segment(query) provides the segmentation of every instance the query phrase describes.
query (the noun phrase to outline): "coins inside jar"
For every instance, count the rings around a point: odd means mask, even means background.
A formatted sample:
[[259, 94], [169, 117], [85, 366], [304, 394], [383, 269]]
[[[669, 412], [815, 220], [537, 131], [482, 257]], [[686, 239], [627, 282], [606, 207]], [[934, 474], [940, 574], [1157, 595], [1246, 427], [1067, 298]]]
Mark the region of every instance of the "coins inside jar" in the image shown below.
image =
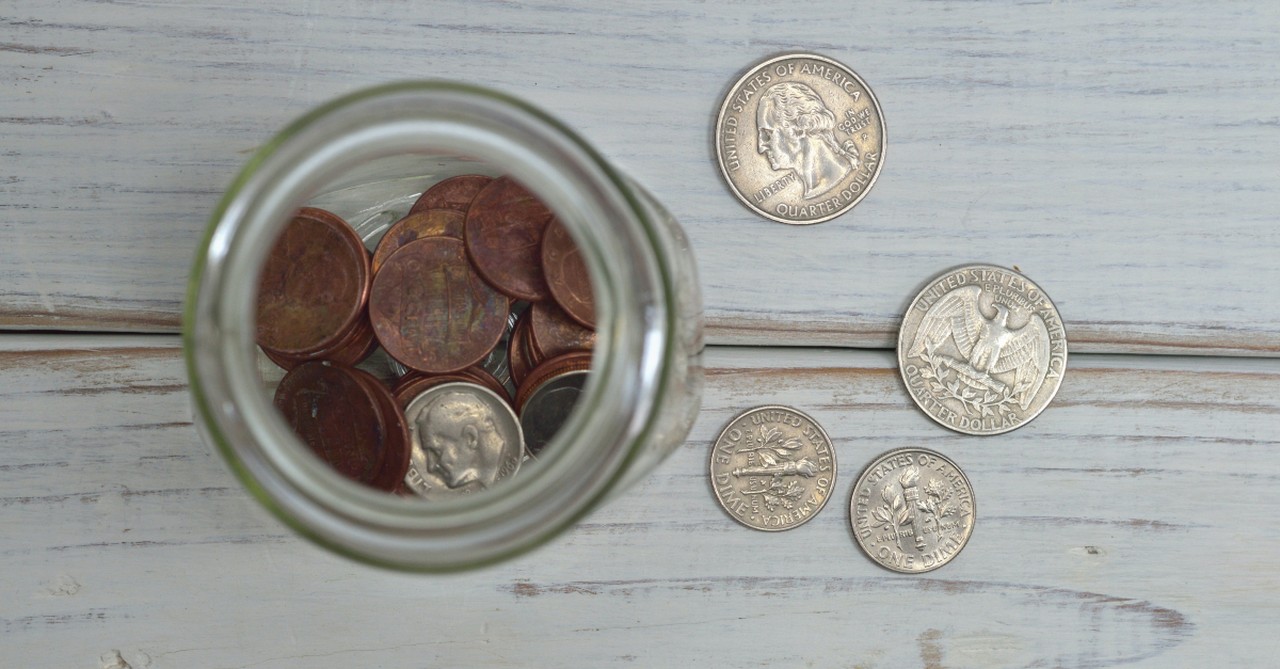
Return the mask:
[[[369, 232], [323, 209], [303, 208], [298, 229], [286, 228], [264, 272], [259, 311], [260, 347], [265, 358], [288, 371], [276, 387], [277, 407], [310, 450], [344, 477], [370, 487], [418, 499], [437, 500], [490, 489], [517, 474], [522, 460], [547, 446], [571, 413], [589, 375], [595, 335], [581, 303], [592, 295], [590, 284], [575, 244], [558, 222], [553, 275], [560, 293], [574, 296], [575, 317], [549, 288], [543, 261], [544, 236], [553, 215], [529, 190], [510, 179], [461, 174], [426, 188], [409, 212], [378, 211], [378, 220], [396, 222]], [[302, 287], [323, 298], [291, 311], [278, 305]], [[335, 306], [359, 298], [359, 308], [340, 309]], [[524, 425], [531, 426], [536, 442], [526, 443]], [[293, 320], [277, 323], [283, 312]]]

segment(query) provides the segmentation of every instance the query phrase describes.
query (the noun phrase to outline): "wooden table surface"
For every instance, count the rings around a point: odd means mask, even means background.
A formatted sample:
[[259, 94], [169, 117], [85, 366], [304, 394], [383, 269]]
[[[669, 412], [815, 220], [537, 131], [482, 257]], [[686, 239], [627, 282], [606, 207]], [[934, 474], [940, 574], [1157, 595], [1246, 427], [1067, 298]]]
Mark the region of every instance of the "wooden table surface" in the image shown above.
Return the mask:
[[[0, 5], [0, 648], [4, 666], [25, 667], [853, 667], [1181, 667], [1274, 665], [1280, 638], [1280, 426], [1280, 9], [1270, 3], [1114, 2], [687, 3], [333, 2], [52, 2]], [[373, 83], [432, 76], [471, 81], [515, 93], [567, 122], [665, 204], [690, 234], [702, 276], [709, 343], [704, 408], [687, 442], [650, 477], [547, 547], [497, 567], [448, 577], [393, 574], [346, 561], [301, 540], [258, 507], [193, 429], [178, 334], [187, 271], [211, 209], [251, 151], [297, 115], [332, 97]], [[712, 156], [711, 127], [722, 93], [744, 68], [772, 54], [809, 49], [848, 63], [873, 87], [885, 113], [889, 142], [880, 182], [850, 214], [819, 226], [788, 227], [753, 216], [724, 187]], [[891, 347], [904, 306], [929, 276], [968, 261], [1016, 266], [1047, 290], [1062, 311], [1073, 355], [1058, 399], [1030, 425], [999, 437], [971, 438], [939, 428], [913, 407], [898, 379]], [[835, 499], [807, 526], [774, 535], [743, 529], [717, 508], [705, 474], [709, 442], [735, 413], [762, 403], [792, 404], [812, 414], [834, 437], [839, 463]], [[848, 530], [848, 493], [860, 469], [881, 451], [914, 444], [945, 452], [970, 474], [980, 510], [972, 540], [955, 562], [923, 576], [893, 575], [862, 557]]]

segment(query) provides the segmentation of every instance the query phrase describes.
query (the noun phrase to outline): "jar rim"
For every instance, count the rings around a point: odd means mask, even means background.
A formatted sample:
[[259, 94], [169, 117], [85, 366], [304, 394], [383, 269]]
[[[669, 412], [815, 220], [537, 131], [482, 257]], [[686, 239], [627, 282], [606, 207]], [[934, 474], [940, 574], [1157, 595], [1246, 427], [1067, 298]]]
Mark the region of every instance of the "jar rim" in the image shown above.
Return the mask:
[[[630, 183], [567, 126], [529, 104], [490, 89], [447, 81], [411, 81], [372, 87], [335, 99], [298, 118], [261, 147], [245, 165], [213, 212], [192, 267], [184, 316], [184, 349], [197, 425], [259, 502], [304, 536], [349, 557], [379, 565], [418, 571], [451, 571], [502, 560], [546, 542], [588, 512], [627, 471], [650, 430], [671, 367], [675, 317], [671, 269], [654, 236], [654, 223]], [[442, 504], [414, 503], [371, 491], [341, 478], [305, 449], [275, 412], [253, 373], [254, 290], [268, 248], [293, 210], [352, 164], [402, 154], [465, 155], [499, 167], [541, 196], [579, 242], [597, 295], [598, 330], [592, 377], [562, 433], [569, 435], [528, 473], [507, 481], [501, 489]]]

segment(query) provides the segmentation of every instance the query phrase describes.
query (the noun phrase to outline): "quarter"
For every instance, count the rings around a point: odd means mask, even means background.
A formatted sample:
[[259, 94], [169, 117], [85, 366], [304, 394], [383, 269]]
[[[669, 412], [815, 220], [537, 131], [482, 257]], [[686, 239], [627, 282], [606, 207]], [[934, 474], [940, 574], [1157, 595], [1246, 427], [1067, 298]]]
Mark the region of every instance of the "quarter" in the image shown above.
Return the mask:
[[879, 104], [868, 85], [846, 65], [822, 56], [800, 52], [769, 59], [748, 70], [727, 93], [716, 121], [715, 140], [718, 164], [732, 192], [749, 208], [767, 218], [787, 224], [811, 224], [830, 220], [848, 211], [864, 198], [880, 175], [886, 147], [885, 125]]
[[897, 346], [899, 368], [909, 394], [925, 414], [943, 426], [965, 434], [992, 435], [1014, 430], [1030, 421], [1046, 408], [1059, 389], [1066, 366], [1067, 342], [1063, 322], [1056, 307], [1042, 289], [1018, 272], [993, 265], [969, 265], [950, 270], [932, 279], [913, 300], [902, 320]]
[[794, 528], [813, 518], [825, 505], [831, 494], [836, 475], [836, 457], [830, 438], [814, 419], [799, 410], [785, 406], [763, 406], [741, 413], [726, 426], [713, 445], [709, 465], [712, 487], [718, 502], [733, 519], [751, 528], [766, 531], [780, 531]]
[[976, 511], [972, 486], [965, 475], [954, 462], [934, 451], [917, 447], [892, 451], [879, 456], [863, 471], [854, 487], [850, 504], [851, 523], [856, 541], [869, 558], [886, 569], [903, 573], [922, 573], [938, 568], [955, 558], [966, 544], [972, 533]]

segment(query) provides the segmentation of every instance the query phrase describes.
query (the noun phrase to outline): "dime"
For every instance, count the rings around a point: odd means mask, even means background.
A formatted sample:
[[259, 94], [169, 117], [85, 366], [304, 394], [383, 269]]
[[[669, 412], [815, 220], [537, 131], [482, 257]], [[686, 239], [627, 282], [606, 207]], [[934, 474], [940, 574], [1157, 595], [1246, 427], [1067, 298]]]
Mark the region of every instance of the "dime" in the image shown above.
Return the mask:
[[576, 244], [566, 228], [557, 219], [552, 219], [545, 232], [541, 250], [541, 260], [548, 286], [553, 298], [568, 315], [580, 324], [588, 328], [594, 328], [595, 312], [592, 288], [586, 265]]
[[406, 485], [416, 494], [429, 500], [439, 500], [485, 490], [516, 473], [522, 461], [524, 449], [520, 425], [510, 408], [493, 392], [474, 383], [447, 383], [430, 388], [412, 400], [405, 411], [413, 444], [408, 472], [405, 477]]
[[534, 455], [538, 455], [560, 429], [571, 413], [582, 392], [589, 374], [586, 369], [561, 373], [548, 379], [531, 392], [525, 400], [519, 416], [527, 450]]
[[738, 522], [757, 530], [776, 531], [791, 529], [811, 520], [823, 507], [831, 494], [836, 475], [836, 457], [830, 438], [811, 417], [793, 408], [784, 406], [762, 406], [745, 412], [735, 418], [725, 427], [712, 448], [709, 467], [713, 490], [720, 505]]
[[275, 391], [274, 404], [297, 435], [309, 449], [345, 478], [370, 486], [380, 483], [388, 448], [385, 425], [378, 399], [357, 377], [350, 368], [328, 362], [314, 361], [299, 365], [283, 377]]
[[748, 207], [766, 218], [788, 224], [812, 224], [832, 219], [856, 205], [874, 185], [882, 167], [885, 150], [885, 127], [881, 109], [872, 91], [860, 77], [841, 63], [818, 55], [800, 53], [773, 58], [751, 68], [728, 92], [717, 119], [715, 135], [718, 163], [732, 191]]
[[369, 306], [370, 318], [378, 340], [391, 356], [410, 368], [433, 373], [456, 371], [480, 361], [500, 340], [506, 326], [509, 300], [477, 276], [467, 261], [462, 242], [448, 237], [429, 237], [410, 242], [388, 258], [373, 282]]
[[306, 358], [320, 350], [332, 347], [352, 331], [363, 314], [369, 290], [370, 260], [361, 240], [344, 220], [327, 211], [308, 207], [298, 211], [272, 247], [259, 278], [256, 340], [264, 350], [293, 358]]
[[853, 489], [850, 505], [851, 524], [858, 545], [876, 563], [890, 570], [905, 573], [920, 573], [935, 569], [952, 560], [964, 547], [972, 532], [976, 511], [972, 486], [962, 471], [949, 459], [933, 451], [910, 447], [885, 453], [875, 460], [863, 471]]
[[411, 208], [409, 213], [412, 214], [431, 209], [450, 209], [464, 214], [477, 194], [493, 180], [489, 177], [478, 175], [461, 175], [446, 179], [432, 186], [423, 193]]
[[420, 238], [446, 236], [462, 240], [465, 218], [464, 213], [448, 209], [429, 209], [410, 214], [393, 224], [384, 234], [378, 243], [372, 258], [372, 271], [377, 274], [385, 260], [401, 247]]
[[976, 435], [993, 435], [1019, 428], [1043, 411], [1057, 393], [1066, 367], [1067, 349], [1066, 333], [1058, 311], [1044, 291], [1016, 271], [989, 265], [970, 265], [949, 270], [930, 281], [911, 303], [903, 319], [897, 343], [898, 364], [907, 389], [917, 405], [933, 420], [955, 431]]
[[552, 214], [538, 198], [514, 180], [503, 177], [494, 180], [477, 195], [467, 212], [465, 228], [466, 250], [478, 273], [489, 283], [512, 298], [539, 302], [550, 297], [541, 262], [541, 246], [543, 233]]

